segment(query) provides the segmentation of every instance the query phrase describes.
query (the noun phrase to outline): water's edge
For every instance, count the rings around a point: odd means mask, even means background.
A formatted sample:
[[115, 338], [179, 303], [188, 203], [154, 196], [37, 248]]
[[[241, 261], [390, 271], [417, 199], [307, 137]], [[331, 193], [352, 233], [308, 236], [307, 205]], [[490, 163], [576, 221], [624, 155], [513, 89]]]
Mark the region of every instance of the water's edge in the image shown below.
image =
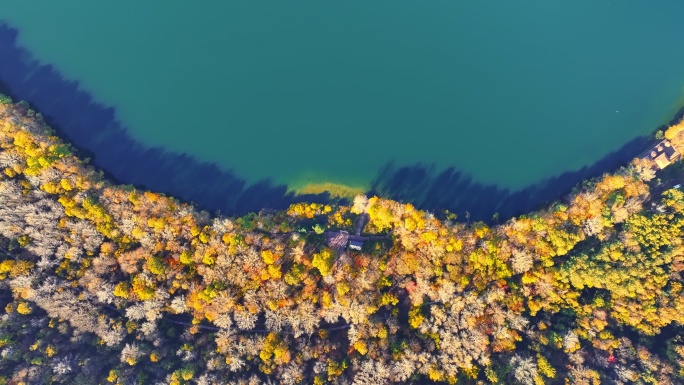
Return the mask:
[[[82, 156], [90, 157], [93, 164], [102, 169], [115, 181], [165, 193], [197, 204], [199, 208], [229, 214], [243, 214], [265, 208], [280, 209], [298, 201], [325, 202], [333, 198], [327, 193], [297, 195], [286, 186], [265, 180], [250, 184], [232, 172], [185, 154], [169, 152], [157, 147], [149, 147], [134, 139], [117, 119], [116, 109], [97, 102], [91, 94], [79, 88], [79, 83], [64, 78], [56, 68], [38, 61], [31, 52], [17, 44], [18, 31], [6, 24], [0, 24], [0, 91], [18, 100], [26, 100], [42, 113], [48, 123], [56, 129], [59, 135], [76, 146]], [[391, 162], [386, 164], [371, 183], [370, 193], [396, 200], [412, 203], [421, 209], [436, 211], [447, 209], [461, 216], [468, 212], [470, 219], [488, 221], [497, 213], [500, 220], [534, 210], [566, 194], [579, 182], [612, 170], [626, 163], [643, 150], [652, 140], [647, 137], [637, 137], [618, 150], [608, 154], [594, 164], [572, 172], [567, 172], [516, 191], [476, 182], [464, 172], [455, 168], [439, 170], [427, 165], [398, 166]], [[684, 114], [684, 107], [672, 121], [678, 121]]]

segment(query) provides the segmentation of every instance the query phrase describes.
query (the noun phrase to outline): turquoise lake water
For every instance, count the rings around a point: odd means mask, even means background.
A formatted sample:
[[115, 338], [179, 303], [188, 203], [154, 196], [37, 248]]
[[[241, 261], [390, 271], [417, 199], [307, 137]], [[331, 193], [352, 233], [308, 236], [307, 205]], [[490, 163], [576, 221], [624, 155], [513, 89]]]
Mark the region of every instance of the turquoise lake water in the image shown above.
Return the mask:
[[99, 103], [116, 108], [116, 118], [127, 128], [129, 135], [145, 144], [212, 162], [250, 182], [266, 179], [295, 186], [308, 182], [330, 182], [367, 186], [389, 161], [399, 165], [434, 164], [438, 168], [453, 167], [472, 176], [474, 181], [514, 190], [591, 164], [635, 138], [670, 120], [684, 102], [684, 51], [682, 47], [684, 1], [601, 0], [375, 1], [229, 1], [209, 0], [198, 3], [183, 1], [145, 2], [126, 0], [112, 2], [35, 0], [0, 3], [0, 19], [19, 31], [18, 42], [42, 63], [49, 63], [67, 79], [75, 80]]

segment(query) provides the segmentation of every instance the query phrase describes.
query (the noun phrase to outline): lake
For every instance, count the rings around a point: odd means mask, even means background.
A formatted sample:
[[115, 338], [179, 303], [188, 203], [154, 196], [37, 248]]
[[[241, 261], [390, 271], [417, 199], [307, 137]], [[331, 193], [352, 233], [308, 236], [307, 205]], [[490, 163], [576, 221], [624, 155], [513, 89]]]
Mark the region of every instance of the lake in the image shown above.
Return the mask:
[[[470, 186], [487, 186], [512, 193], [562, 174], [584, 170], [644, 134], [669, 121], [684, 102], [683, 1], [662, 0], [653, 5], [640, 0], [406, 1], [204, 1], [198, 4], [175, 0], [160, 3], [123, 0], [112, 2], [35, 0], [0, 3], [0, 21], [6, 22], [0, 78], [14, 95], [28, 100], [56, 121], [69, 139], [92, 154], [95, 162], [123, 182], [141, 184], [189, 198], [210, 208], [229, 210], [246, 202], [234, 199], [224, 205], [219, 197], [239, 182], [238, 190], [256, 207], [289, 189], [328, 182], [363, 189], [378, 186], [389, 165], [410, 167], [393, 178], [449, 169]], [[411, 200], [420, 182], [395, 197]], [[258, 184], [278, 191], [249, 187]], [[203, 186], [201, 179], [217, 179]], [[127, 156], [134, 146], [138, 155]], [[468, 194], [481, 194], [477, 187]]]

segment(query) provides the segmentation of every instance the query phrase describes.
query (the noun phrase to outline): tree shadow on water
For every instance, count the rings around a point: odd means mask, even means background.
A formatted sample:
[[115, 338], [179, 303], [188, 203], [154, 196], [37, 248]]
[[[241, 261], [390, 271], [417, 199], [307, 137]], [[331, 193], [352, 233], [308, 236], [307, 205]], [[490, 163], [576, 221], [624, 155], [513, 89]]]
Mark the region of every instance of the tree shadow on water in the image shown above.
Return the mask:
[[459, 220], [465, 221], [468, 213], [470, 220], [477, 221], [493, 222], [493, 218], [497, 213], [499, 222], [540, 208], [569, 193], [575, 185], [586, 179], [614, 170], [627, 163], [646, 148], [653, 141], [647, 137], [637, 137], [618, 150], [607, 155], [592, 165], [573, 172], [567, 172], [516, 191], [511, 191], [493, 184], [487, 185], [476, 182], [468, 175], [453, 167], [437, 171], [435, 167], [418, 164], [411, 166], [399, 166], [389, 162], [380, 172], [372, 184], [373, 193], [396, 200], [413, 203], [417, 208], [437, 212], [447, 209], [458, 215]]
[[[444, 210], [457, 214], [460, 221], [465, 221], [468, 216], [470, 220], [495, 223], [495, 214], [499, 222], [542, 208], [570, 193], [574, 187], [583, 181], [617, 169], [621, 166], [628, 164], [633, 158], [647, 154], [649, 150], [657, 141], [653, 136], [643, 136], [632, 139], [617, 150], [608, 154], [593, 164], [576, 171], [566, 172], [515, 191], [500, 187], [494, 184], [486, 185], [474, 181], [471, 176], [453, 167], [438, 171], [434, 166], [419, 164], [408, 166], [400, 166], [390, 161], [383, 167], [371, 185], [370, 193], [399, 201], [410, 202], [420, 209], [439, 213]], [[667, 124], [661, 125], [654, 130], [666, 131], [668, 127], [680, 123], [684, 118], [684, 107], [681, 107]]]
[[17, 44], [18, 31], [0, 20], [0, 91], [14, 98], [28, 101], [43, 115], [47, 123], [57, 130], [58, 134], [77, 147], [81, 156], [89, 156], [93, 164], [105, 170], [109, 177], [119, 182], [169, 194], [186, 201], [196, 202], [199, 208], [231, 214], [243, 214], [265, 208], [281, 209], [296, 201], [308, 201], [323, 202], [329, 200], [328, 194], [306, 195], [295, 195], [287, 192], [287, 186], [274, 184], [268, 179], [250, 185], [232, 172], [219, 168], [216, 164], [200, 161], [186, 154], [170, 152], [158, 147], [149, 147], [131, 137], [124, 126], [117, 120], [115, 109], [96, 102], [90, 94], [79, 87], [79, 82], [67, 80], [53, 67], [36, 60], [31, 52]]
[[[124, 126], [116, 119], [116, 110], [95, 101], [89, 93], [79, 88], [78, 82], [65, 79], [53, 66], [41, 63], [27, 50], [17, 44], [18, 31], [0, 20], [0, 91], [14, 98], [29, 101], [63, 137], [78, 148], [81, 156], [91, 156], [92, 163], [101, 168], [115, 181], [166, 193], [183, 200], [195, 202], [199, 208], [230, 214], [243, 214], [265, 208], [281, 209], [298, 201], [327, 202], [330, 198], [328, 194], [294, 196], [285, 185], [276, 185], [267, 179], [250, 185], [230, 171], [222, 169], [215, 164], [200, 161], [190, 155], [166, 151], [158, 147], [149, 147], [131, 137]], [[502, 221], [516, 215], [534, 210], [568, 193], [580, 181], [614, 169], [627, 162], [646, 148], [649, 138], [641, 137], [633, 140], [589, 167], [573, 172], [567, 172], [518, 191], [478, 183], [465, 173], [453, 167], [441, 170], [426, 165], [400, 166], [388, 162], [372, 183], [370, 193], [405, 202], [411, 202], [418, 208], [438, 212], [447, 209], [458, 214], [461, 220], [465, 220], [465, 213], [469, 212], [471, 220], [491, 221], [494, 214]]]

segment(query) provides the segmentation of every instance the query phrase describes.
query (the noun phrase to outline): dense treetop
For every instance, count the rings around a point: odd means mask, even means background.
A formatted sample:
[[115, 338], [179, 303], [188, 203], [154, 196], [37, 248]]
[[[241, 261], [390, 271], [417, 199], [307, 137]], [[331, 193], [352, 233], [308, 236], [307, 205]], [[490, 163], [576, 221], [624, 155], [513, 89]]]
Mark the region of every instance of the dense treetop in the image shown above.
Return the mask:
[[[395, 201], [359, 195], [351, 205], [295, 204], [285, 211], [266, 211], [237, 218], [214, 217], [168, 196], [108, 182], [102, 174], [78, 158], [25, 104], [0, 103], [0, 301], [5, 310], [0, 319], [0, 383], [131, 384], [259, 384], [339, 383], [344, 384], [425, 383], [573, 384], [626, 383], [672, 384], [684, 382], [684, 299], [681, 273], [684, 268], [684, 194], [655, 179], [654, 163], [636, 158], [630, 165], [582, 184], [571, 195], [547, 208], [494, 225], [457, 222], [451, 213], [435, 215]], [[360, 253], [332, 244], [329, 239], [355, 232], [358, 222], [368, 240]], [[684, 151], [684, 123], [664, 133], [676, 148]]]

